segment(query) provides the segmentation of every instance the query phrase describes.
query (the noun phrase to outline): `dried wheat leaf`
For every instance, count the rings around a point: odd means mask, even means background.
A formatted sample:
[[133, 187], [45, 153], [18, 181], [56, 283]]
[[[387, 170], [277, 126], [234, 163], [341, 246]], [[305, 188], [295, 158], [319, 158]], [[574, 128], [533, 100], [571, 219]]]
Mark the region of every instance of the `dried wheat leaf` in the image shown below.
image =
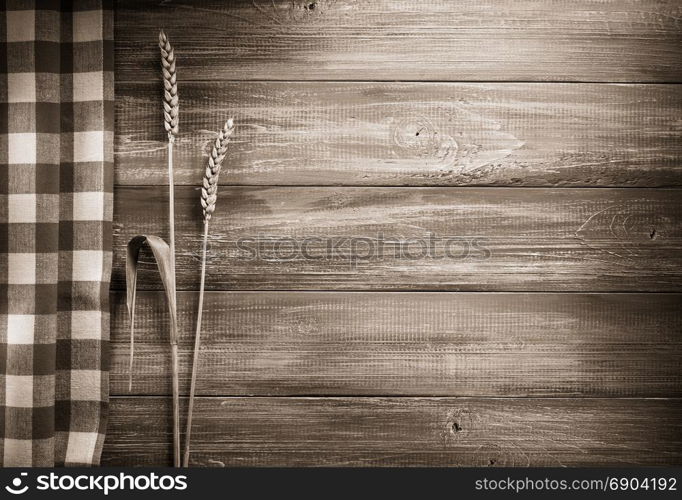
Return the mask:
[[146, 243], [151, 250], [156, 261], [164, 288], [170, 315], [171, 328], [170, 335], [170, 341], [172, 345], [177, 344], [177, 311], [175, 297], [176, 286], [171, 257], [170, 247], [164, 240], [156, 236], [148, 235], [139, 235], [131, 239], [127, 246], [126, 269], [127, 304], [130, 321], [130, 346], [129, 373], [129, 391], [132, 391], [132, 369], [134, 350], [134, 331], [137, 270], [140, 250]]

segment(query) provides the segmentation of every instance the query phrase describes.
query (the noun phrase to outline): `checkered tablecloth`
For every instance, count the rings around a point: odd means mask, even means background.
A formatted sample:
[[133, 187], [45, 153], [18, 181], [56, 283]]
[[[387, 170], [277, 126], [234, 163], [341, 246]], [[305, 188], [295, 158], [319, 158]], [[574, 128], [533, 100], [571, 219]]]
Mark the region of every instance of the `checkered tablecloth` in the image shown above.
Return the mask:
[[111, 229], [113, 192], [113, 4], [105, 1], [6, 0], [0, 8], [0, 459], [2, 466], [97, 465], [104, 438], [108, 397], [109, 284], [111, 268]]

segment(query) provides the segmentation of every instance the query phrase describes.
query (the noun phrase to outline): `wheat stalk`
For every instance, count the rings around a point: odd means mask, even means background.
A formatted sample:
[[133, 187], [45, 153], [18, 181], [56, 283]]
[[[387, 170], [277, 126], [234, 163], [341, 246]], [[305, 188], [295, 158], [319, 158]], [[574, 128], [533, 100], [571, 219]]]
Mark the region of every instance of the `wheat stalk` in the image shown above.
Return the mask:
[[201, 193], [201, 204], [203, 209], [204, 225], [199, 301], [195, 337], [188, 409], [185, 440], [185, 447], [182, 466], [187, 467], [189, 463], [191, 431], [198, 362], [201, 342], [200, 338], [204, 295], [207, 246], [209, 222], [214, 211], [217, 198], [218, 179], [227, 150], [230, 137], [234, 130], [233, 120], [229, 118], [220, 132], [214, 143], [205, 172]]
[[[171, 267], [171, 272], [175, 277], [175, 250], [174, 193], [173, 156], [173, 146], [178, 133], [179, 103], [177, 85], [176, 62], [174, 51], [164, 31], [162, 29], [159, 34], [159, 43], [164, 89], [164, 126], [168, 136], [168, 171], [169, 193], [169, 239]], [[177, 335], [172, 333], [171, 340], [172, 384], [173, 400], [173, 431], [174, 463], [175, 467], [180, 467], [179, 394], [179, 387]], [[175, 300], [175, 289], [173, 293]]]
[[161, 58], [164, 87], [164, 125], [168, 135], [169, 142], [174, 142], [175, 137], [178, 133], [178, 125], [179, 103], [177, 85], [176, 63], [174, 51], [164, 31], [162, 29], [159, 34], [159, 45], [161, 53]]
[[217, 197], [218, 180], [223, 161], [225, 157], [230, 137], [234, 129], [233, 119], [228, 119], [215, 141], [209, 158], [208, 165], [205, 171], [201, 193], [201, 204], [203, 209], [204, 223], [207, 225], [215, 208]]

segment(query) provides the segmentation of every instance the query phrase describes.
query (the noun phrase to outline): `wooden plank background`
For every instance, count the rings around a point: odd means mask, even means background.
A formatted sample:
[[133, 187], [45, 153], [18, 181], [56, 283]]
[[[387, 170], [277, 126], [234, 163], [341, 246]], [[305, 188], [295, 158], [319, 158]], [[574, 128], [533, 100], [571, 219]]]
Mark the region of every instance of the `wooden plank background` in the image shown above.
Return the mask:
[[452, 0], [417, 2], [410, 0], [269, 0], [197, 1], [119, 0], [117, 6], [116, 47], [116, 74], [121, 81], [155, 80], [157, 71], [155, 43], [159, 25], [174, 35], [178, 54], [185, 61], [179, 69], [180, 78], [206, 81], [227, 80], [310, 80], [525, 81], [644, 81], [648, 82], [677, 81], [682, 73], [680, 48], [680, 4], [675, 0], [516, 0], [512, 2]]
[[[545, 466], [682, 464], [682, 228], [681, 7], [677, 1], [625, 0], [435, 2], [327, 0], [135, 1], [116, 2], [116, 178], [111, 305], [111, 413], [103, 460], [105, 465], [165, 465], [171, 463], [168, 319], [150, 257], [142, 254], [133, 390], [127, 391], [128, 324], [124, 302], [124, 245], [134, 234], [168, 235], [164, 132], [161, 124], [157, 32], [163, 26], [177, 49], [182, 127], [176, 147], [176, 238], [178, 254], [181, 389], [186, 395], [198, 293], [201, 216], [197, 189], [215, 131], [227, 116], [234, 116], [238, 127], [229, 153], [209, 242], [209, 269], [192, 464], [210, 466], [261, 465]], [[304, 244], [309, 257], [286, 250]]]
[[[176, 184], [197, 185], [215, 134], [213, 130], [228, 112], [238, 121], [240, 133], [233, 138], [229, 168], [220, 179], [235, 185], [482, 186], [638, 186], [643, 187], [680, 186], [682, 150], [679, 120], [682, 97], [676, 85], [640, 85], [509, 83], [503, 84], [272, 82], [187, 82], [182, 85], [183, 113], [183, 131], [176, 143]], [[164, 130], [158, 126], [158, 81], [117, 83], [116, 88], [116, 178], [119, 185], [159, 184], [167, 181], [165, 166], [158, 159], [166, 147]]]
[[[192, 464], [206, 466], [555, 466], [655, 465], [680, 462], [679, 436], [682, 431], [682, 411], [679, 400], [641, 399], [427, 398], [330, 398], [207, 398], [196, 401], [198, 439]], [[168, 398], [116, 398], [112, 405], [110, 421], [116, 433], [103, 460], [104, 465], [150, 465], [172, 462], [172, 452], [166, 444], [171, 436], [170, 420], [171, 408]]]
[[[221, 189], [221, 215], [212, 220], [208, 289], [286, 289], [469, 290], [676, 291], [682, 283], [682, 198], [679, 190], [645, 189], [406, 188], [242, 187]], [[116, 213], [114, 223], [114, 287], [124, 288], [125, 245], [134, 235], [167, 232], [167, 189], [162, 187], [127, 187], [116, 190]], [[179, 289], [198, 289], [197, 266], [201, 250], [202, 222], [198, 188], [186, 187], [176, 188], [177, 281]], [[160, 288], [160, 278], [150, 257], [138, 283], [141, 288]]]
[[[678, 294], [449, 293], [317, 292], [222, 292], [209, 292], [205, 298], [207, 333], [203, 346], [198, 388], [200, 395], [302, 395], [315, 394], [479, 396], [581, 396], [648, 397], [682, 396], [682, 374], [678, 368], [682, 349], [682, 297]], [[141, 292], [138, 297], [140, 319], [136, 341], [134, 393], [141, 395], [170, 395], [169, 356], [166, 333], [169, 325], [162, 292]], [[127, 393], [129, 340], [124, 292], [112, 295], [112, 390], [119, 395]], [[181, 388], [186, 392], [188, 385], [198, 293], [179, 293]]]

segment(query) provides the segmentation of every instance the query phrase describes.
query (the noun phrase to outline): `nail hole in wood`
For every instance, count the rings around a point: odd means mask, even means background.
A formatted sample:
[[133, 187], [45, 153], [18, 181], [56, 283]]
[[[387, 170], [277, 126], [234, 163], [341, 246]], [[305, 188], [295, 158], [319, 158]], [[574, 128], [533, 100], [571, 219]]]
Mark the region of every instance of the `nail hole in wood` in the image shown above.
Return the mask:
[[462, 430], [462, 429], [458, 422], [454, 422], [452, 425], [452, 430], [454, 433], [459, 432]]

